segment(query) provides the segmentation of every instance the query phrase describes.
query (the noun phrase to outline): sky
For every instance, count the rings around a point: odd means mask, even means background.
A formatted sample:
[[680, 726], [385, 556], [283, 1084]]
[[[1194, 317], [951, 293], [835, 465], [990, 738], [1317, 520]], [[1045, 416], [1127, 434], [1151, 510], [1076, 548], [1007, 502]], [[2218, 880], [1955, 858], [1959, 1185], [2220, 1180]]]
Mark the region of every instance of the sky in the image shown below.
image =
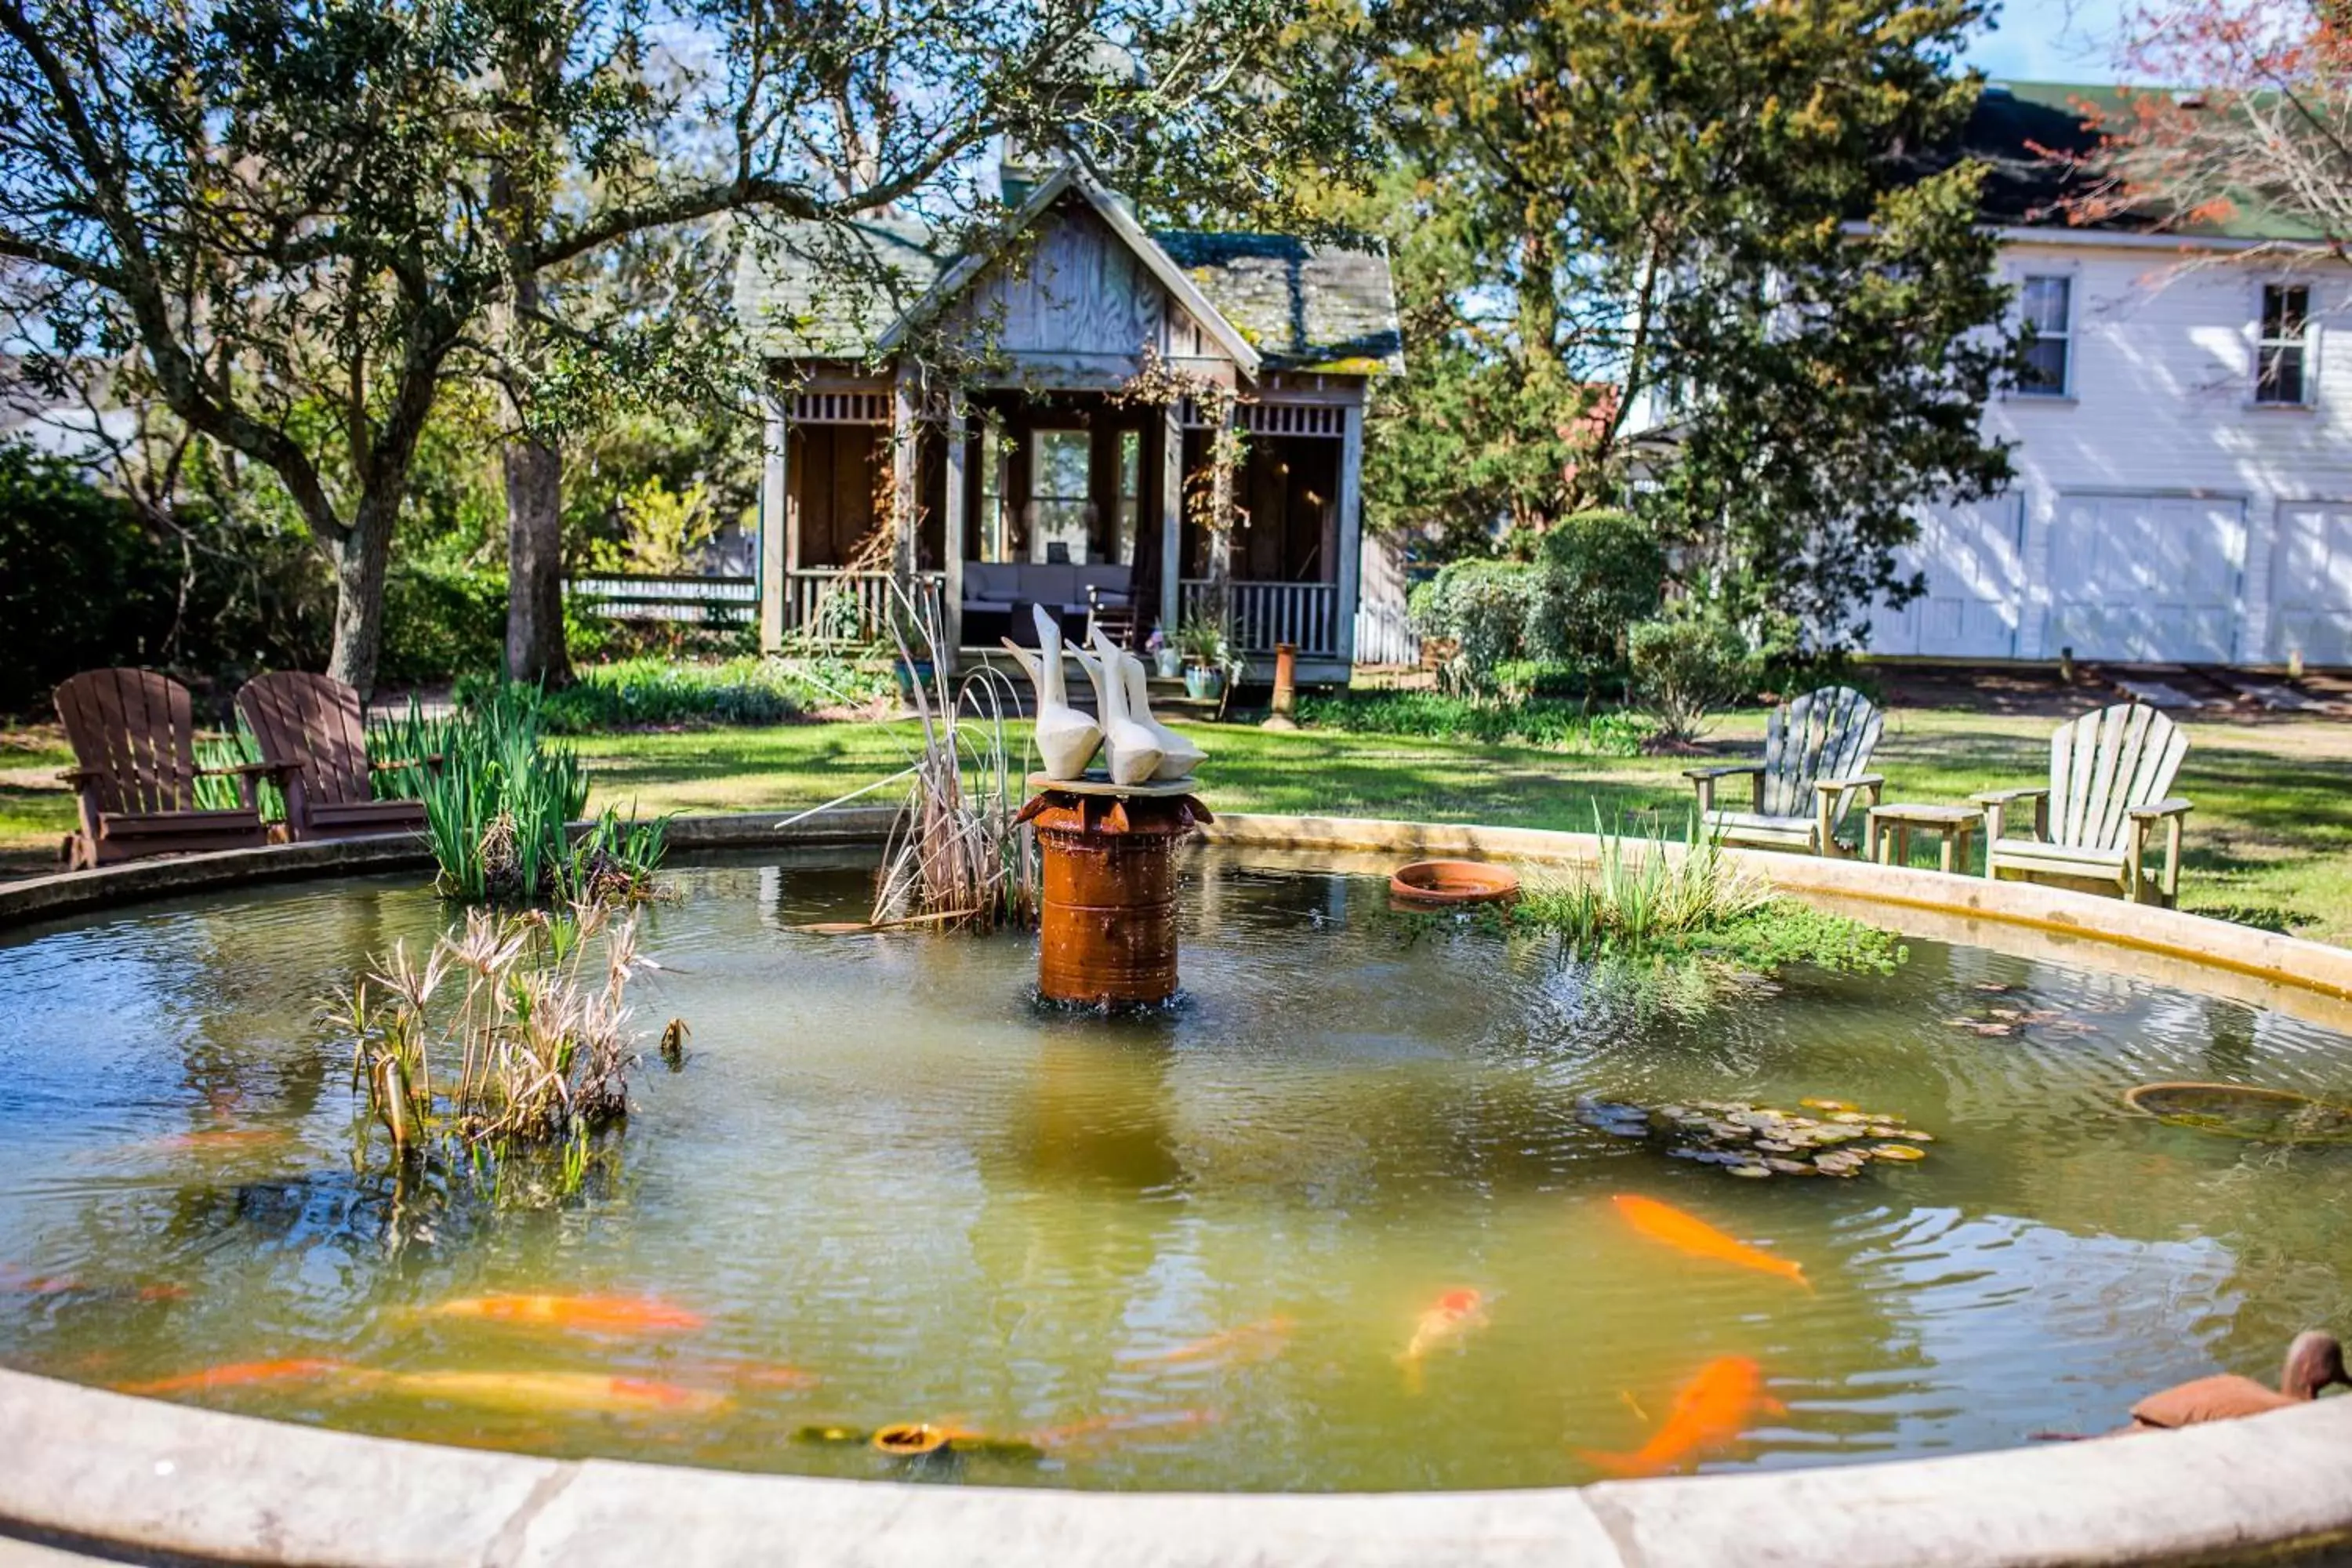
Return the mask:
[[1994, 79], [2099, 83], [2119, 79], [2111, 57], [2126, 0], [2002, 0], [1994, 18], [1998, 27], [1980, 35], [1966, 60]]

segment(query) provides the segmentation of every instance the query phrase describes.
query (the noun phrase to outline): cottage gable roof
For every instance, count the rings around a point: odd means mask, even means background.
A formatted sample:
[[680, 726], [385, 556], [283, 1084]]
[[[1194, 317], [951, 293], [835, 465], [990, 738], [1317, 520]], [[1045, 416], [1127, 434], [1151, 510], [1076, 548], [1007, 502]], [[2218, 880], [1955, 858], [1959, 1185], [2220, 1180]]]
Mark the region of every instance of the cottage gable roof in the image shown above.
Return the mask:
[[886, 357], [909, 332], [970, 290], [1010, 242], [1059, 202], [1081, 198], [1246, 376], [1281, 369], [1365, 376], [1402, 371], [1402, 341], [1390, 268], [1384, 251], [1321, 245], [1278, 234], [1146, 230], [1086, 167], [1073, 163], [1040, 184], [992, 238], [959, 254], [947, 237], [919, 221], [898, 219], [832, 226], [800, 224], [747, 237], [736, 280], [736, 307], [763, 353], [779, 358], [858, 360]]

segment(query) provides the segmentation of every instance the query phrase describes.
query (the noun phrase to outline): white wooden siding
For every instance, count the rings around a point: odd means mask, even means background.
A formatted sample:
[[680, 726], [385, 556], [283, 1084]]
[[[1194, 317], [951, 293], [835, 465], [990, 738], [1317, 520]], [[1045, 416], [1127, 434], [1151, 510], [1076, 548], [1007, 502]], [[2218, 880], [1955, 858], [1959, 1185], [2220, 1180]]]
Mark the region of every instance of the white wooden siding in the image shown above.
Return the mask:
[[[2007, 494], [1975, 508], [1936, 508], [1905, 564], [1927, 574], [1930, 594], [1920, 605], [1876, 617], [1871, 645], [1880, 652], [1970, 658], [2050, 658], [2068, 645], [2084, 659], [2281, 661], [2298, 645], [2309, 663], [2352, 663], [2352, 523], [2334, 520], [2352, 515], [2352, 354], [2328, 353], [2325, 340], [2352, 317], [2352, 275], [2320, 265], [2298, 275], [2265, 260], [2036, 240], [2006, 248], [2003, 278], [2064, 274], [2074, 285], [2068, 397], [1999, 397], [1985, 413], [1987, 434], [2011, 442], [2016, 480]], [[2302, 408], [2260, 407], [2253, 403], [2253, 349], [2261, 287], [2287, 276], [2313, 287], [2312, 404]]]

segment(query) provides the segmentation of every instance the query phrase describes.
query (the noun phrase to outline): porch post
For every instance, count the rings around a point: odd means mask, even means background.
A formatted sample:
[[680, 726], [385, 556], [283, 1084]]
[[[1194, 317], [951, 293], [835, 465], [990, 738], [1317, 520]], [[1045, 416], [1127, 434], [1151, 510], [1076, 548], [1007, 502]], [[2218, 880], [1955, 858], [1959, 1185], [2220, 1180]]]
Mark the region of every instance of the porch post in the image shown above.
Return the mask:
[[1181, 606], [1183, 434], [1181, 399], [1167, 404], [1163, 416], [1161, 492], [1161, 556], [1160, 622], [1165, 640], [1172, 644], [1178, 633]]
[[901, 362], [895, 380], [890, 436], [892, 467], [891, 504], [893, 535], [892, 574], [900, 585], [910, 593], [914, 588], [919, 499], [918, 453], [919, 428], [917, 391], [910, 365]]
[[1354, 662], [1356, 614], [1360, 589], [1361, 539], [1361, 468], [1363, 455], [1363, 407], [1359, 402], [1344, 408], [1343, 439], [1339, 482], [1339, 539], [1333, 636], [1339, 661], [1351, 668]]
[[950, 393], [945, 433], [943, 545], [944, 578], [942, 616], [946, 649], [935, 651], [950, 669], [961, 643], [961, 605], [966, 521], [969, 513], [968, 410], [965, 395], [960, 386]]
[[790, 589], [789, 574], [795, 554], [797, 519], [791, 515], [788, 460], [787, 395], [772, 385], [768, 397], [763, 439], [763, 466], [760, 507], [759, 568], [759, 645], [763, 654], [781, 652], [786, 629], [786, 610]]

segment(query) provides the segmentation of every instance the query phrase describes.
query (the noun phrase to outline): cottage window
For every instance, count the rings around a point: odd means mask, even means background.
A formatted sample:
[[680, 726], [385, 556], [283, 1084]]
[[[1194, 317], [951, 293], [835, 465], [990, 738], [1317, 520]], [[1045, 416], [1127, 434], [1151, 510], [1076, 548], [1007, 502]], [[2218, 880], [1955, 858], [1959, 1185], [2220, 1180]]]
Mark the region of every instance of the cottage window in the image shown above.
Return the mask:
[[2309, 292], [2307, 286], [2273, 284], [2263, 287], [2256, 358], [2255, 402], [2260, 405], [2301, 405], [2308, 402]]
[[1089, 560], [1087, 546], [1092, 531], [1091, 485], [1092, 441], [1089, 430], [1041, 430], [1035, 437], [1032, 487], [1033, 523], [1030, 543], [1034, 562], [1059, 560], [1082, 564]]
[[999, 423], [992, 418], [983, 425], [981, 441], [980, 482], [980, 560], [986, 563], [1002, 563], [1013, 560], [1005, 498], [1005, 471], [1008, 457], [1006, 437]]
[[2021, 296], [2023, 322], [2028, 331], [2024, 366], [2017, 390], [2027, 395], [2065, 396], [2070, 389], [2072, 279], [2062, 276], [2033, 276], [2023, 279]]

